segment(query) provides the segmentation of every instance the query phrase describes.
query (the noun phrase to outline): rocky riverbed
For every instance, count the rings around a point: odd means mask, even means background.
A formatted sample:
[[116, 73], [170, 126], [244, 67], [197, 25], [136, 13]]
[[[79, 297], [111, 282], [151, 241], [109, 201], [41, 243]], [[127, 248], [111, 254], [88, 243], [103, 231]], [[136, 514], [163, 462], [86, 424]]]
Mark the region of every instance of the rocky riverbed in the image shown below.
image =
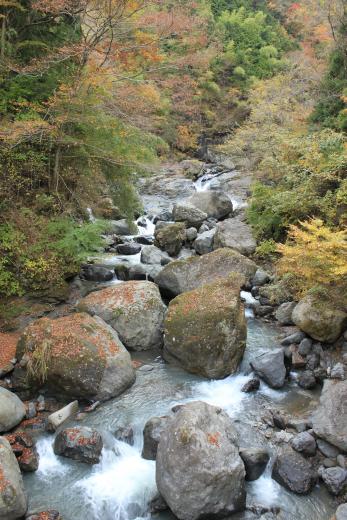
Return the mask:
[[323, 304], [314, 294], [296, 303], [278, 279], [258, 266], [253, 257], [256, 245], [244, 215], [251, 179], [237, 171], [229, 160], [220, 159], [211, 165], [194, 160], [164, 167], [158, 175], [140, 181], [139, 188], [145, 212], [132, 227], [125, 221], [111, 221], [109, 234], [105, 236], [106, 250], [90, 260], [72, 284], [71, 300], [10, 335], [1, 334], [8, 354], [0, 360], [0, 519], [101, 519], [109, 520], [231, 518], [237, 520], [270, 519], [291, 520], [330, 520], [336, 512], [336, 520], [346, 519], [347, 481], [347, 349], [347, 314]]

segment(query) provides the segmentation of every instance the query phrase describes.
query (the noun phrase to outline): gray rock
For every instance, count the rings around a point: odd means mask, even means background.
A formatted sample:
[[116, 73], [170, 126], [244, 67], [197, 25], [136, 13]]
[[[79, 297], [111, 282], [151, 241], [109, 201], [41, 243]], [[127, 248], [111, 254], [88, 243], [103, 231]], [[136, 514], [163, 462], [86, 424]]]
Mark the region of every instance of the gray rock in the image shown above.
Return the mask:
[[272, 388], [279, 388], [283, 387], [285, 381], [286, 373], [286, 369], [284, 363], [284, 353], [283, 349], [275, 349], [271, 351], [263, 353], [258, 356], [252, 360], [250, 364], [252, 368], [257, 374], [260, 377]]
[[263, 473], [266, 467], [269, 460], [269, 455], [267, 450], [259, 448], [245, 448], [240, 450], [240, 456], [244, 463], [246, 472], [246, 481], [252, 481], [257, 480]]
[[153, 245], [146, 245], [142, 248], [141, 255], [141, 262], [145, 264], [151, 264], [149, 265], [158, 264], [162, 264], [162, 262], [171, 261], [169, 255], [160, 249]]
[[2, 387], [0, 387], [0, 432], [6, 432], [10, 430], [16, 426], [22, 421], [26, 414], [26, 410], [24, 405], [17, 395]]
[[183, 293], [172, 300], [169, 306], [165, 321], [164, 347], [163, 354], [164, 359], [170, 363], [177, 364], [189, 372], [213, 379], [221, 379], [233, 373], [237, 370], [245, 349], [247, 331], [243, 305], [240, 298], [240, 285], [236, 276], [236, 282], [230, 274], [230, 277], [207, 284], [195, 290]]
[[347, 503], [343, 504], [341, 504], [337, 509], [335, 515], [335, 520], [347, 520]]
[[291, 445], [295, 451], [301, 453], [305, 456], [313, 456], [316, 451], [316, 442], [314, 437], [309, 433], [305, 431], [305, 432], [300, 433], [293, 438], [291, 442]]
[[91, 264], [87, 264], [82, 266], [80, 277], [86, 280], [90, 281], [103, 282], [112, 280], [114, 276], [114, 272], [108, 268], [101, 266]]
[[169, 224], [164, 227], [159, 229], [155, 228], [155, 240], [154, 245], [167, 252], [171, 256], [177, 256], [181, 250], [186, 237], [185, 224], [178, 222], [180, 223]]
[[127, 243], [121, 244], [117, 246], [117, 253], [121, 255], [134, 255], [138, 254], [141, 251], [142, 245], [134, 242], [129, 242]]
[[220, 409], [202, 402], [192, 402], [178, 409], [169, 425], [162, 433], [159, 443], [156, 464], [156, 478], [158, 490], [173, 513], [182, 520], [196, 520], [204, 518], [214, 519], [227, 516], [244, 509], [246, 496], [245, 489], [245, 472], [244, 465], [239, 455], [237, 445], [237, 434], [228, 415]]
[[322, 439], [317, 439], [317, 445], [320, 452], [326, 457], [332, 459], [336, 459], [339, 453], [339, 450], [334, 446], [328, 442], [327, 442]]
[[345, 372], [344, 365], [341, 363], [336, 363], [331, 370], [330, 375], [331, 378], [334, 379], [343, 380], [345, 377]]
[[320, 476], [327, 487], [330, 493], [337, 496], [342, 492], [347, 484], [347, 471], [340, 467], [333, 467], [331, 468], [325, 468], [320, 471]]
[[346, 469], [346, 460], [344, 456], [340, 454], [336, 457], [337, 463], [341, 468]]
[[312, 347], [312, 340], [308, 338], [304, 338], [300, 343], [299, 346], [298, 351], [301, 356], [306, 356], [311, 353]]
[[282, 325], [291, 325], [293, 324], [292, 317], [292, 313], [297, 303], [293, 302], [285, 302], [279, 306], [275, 313], [275, 316], [278, 322]]
[[186, 237], [187, 241], [192, 242], [197, 238], [198, 234], [198, 233], [195, 227], [191, 227], [186, 230]]
[[307, 494], [312, 490], [316, 482], [316, 475], [310, 463], [301, 455], [290, 448], [288, 446], [276, 457], [272, 472], [272, 478], [289, 490], [298, 494]]
[[48, 429], [51, 431], [56, 431], [58, 427], [59, 427], [67, 420], [71, 418], [76, 415], [79, 409], [78, 401], [73, 401], [61, 409], [49, 415], [48, 420]]
[[123, 219], [119, 220], [109, 220], [108, 223], [108, 231], [110, 234], [114, 234], [122, 236], [128, 235], [135, 234], [138, 232], [137, 227], [133, 224], [129, 223], [126, 219]]
[[124, 442], [132, 446], [134, 445], [134, 432], [132, 427], [128, 426], [124, 427], [120, 427], [115, 431], [114, 435], [117, 440]]
[[145, 281], [129, 281], [89, 294], [86, 298], [82, 299], [78, 305], [78, 309], [100, 317], [114, 329], [117, 331], [121, 340], [127, 348], [138, 351], [162, 346], [163, 322], [166, 308], [162, 301], [158, 288], [153, 283]]
[[160, 437], [164, 429], [169, 423], [171, 420], [171, 416], [163, 416], [161, 417], [154, 417], [148, 420], [145, 425], [143, 432], [143, 443], [142, 458], [149, 460], [156, 460], [158, 446], [160, 439]]
[[8, 441], [4, 437], [0, 437], [0, 518], [3, 520], [16, 520], [23, 517], [27, 509], [27, 499], [21, 474], [16, 458]]
[[182, 202], [183, 203], [178, 203], [174, 205], [173, 212], [173, 218], [175, 222], [184, 222], [187, 227], [192, 227], [199, 228], [203, 222], [208, 217], [207, 213], [188, 203]]
[[247, 256], [253, 254], [256, 248], [256, 242], [252, 235], [251, 227], [240, 218], [236, 217], [235, 218], [227, 219], [217, 224], [216, 232], [214, 237], [213, 248], [216, 249], [223, 247], [228, 247], [236, 250], [242, 254]]
[[331, 343], [337, 340], [344, 330], [347, 325], [347, 314], [338, 309], [331, 307], [331, 304], [316, 296], [308, 295], [302, 299], [294, 309], [292, 317], [295, 324], [310, 336], [316, 340]]
[[325, 380], [319, 406], [313, 415], [312, 420], [313, 428], [316, 435], [326, 441], [331, 443], [342, 451], [347, 453], [347, 409], [346, 405], [347, 399], [347, 380], [343, 381]]
[[300, 374], [298, 381], [299, 386], [305, 389], [313, 389], [316, 385], [316, 379], [314, 373], [310, 370], [306, 370]]
[[262, 286], [269, 282], [270, 280], [271, 279], [269, 274], [262, 269], [258, 268], [253, 278], [252, 283], [255, 286]]
[[260, 386], [260, 380], [256, 378], [252, 378], [245, 383], [241, 389], [242, 392], [247, 393], [249, 393], [258, 390]]
[[65, 429], [59, 432], [55, 438], [53, 447], [55, 455], [59, 455], [89, 464], [96, 464], [100, 461], [103, 444], [102, 438], [100, 434], [97, 430], [87, 427], [75, 427]]
[[177, 295], [194, 289], [222, 278], [226, 278], [231, 273], [240, 273], [240, 280], [249, 279], [254, 275], [256, 268], [256, 264], [246, 257], [233, 250], [226, 248], [222, 248], [211, 253], [182, 260], [173, 261], [163, 269], [155, 279], [156, 284], [171, 295]]
[[199, 234], [194, 243], [193, 246], [195, 250], [199, 255], [203, 255], [212, 252], [213, 248], [213, 244], [214, 236], [216, 231], [214, 227], [212, 229], [205, 231], [200, 234]]
[[229, 196], [225, 192], [221, 191], [206, 191], [202, 192], [198, 192], [194, 194], [189, 198], [187, 202], [188, 202], [208, 215], [208, 217], [212, 217], [219, 220], [228, 216], [233, 212], [233, 205]]
[[306, 337], [304, 333], [300, 331], [298, 331], [286, 337], [281, 341], [281, 345], [285, 346], [294, 344], [298, 344]]

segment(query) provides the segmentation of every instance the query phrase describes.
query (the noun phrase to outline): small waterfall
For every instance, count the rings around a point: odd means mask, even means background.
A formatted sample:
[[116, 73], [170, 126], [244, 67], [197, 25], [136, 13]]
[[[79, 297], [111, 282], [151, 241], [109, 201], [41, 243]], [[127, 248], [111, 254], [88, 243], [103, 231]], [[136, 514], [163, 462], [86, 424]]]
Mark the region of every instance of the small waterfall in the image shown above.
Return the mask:
[[91, 208], [87, 206], [86, 211], [88, 215], [89, 222], [93, 223], [96, 222], [96, 219], [93, 213]]
[[51, 478], [57, 475], [62, 475], [68, 472], [69, 470], [68, 466], [64, 465], [61, 458], [56, 456], [53, 450], [52, 443], [53, 439], [51, 438], [45, 438], [39, 439], [36, 446], [39, 456], [39, 467], [37, 471], [38, 478], [39, 477], [46, 480], [47, 476]]
[[143, 236], [152, 236], [154, 235], [155, 225], [149, 218], [145, 216], [140, 216], [135, 222], [139, 230], [138, 235]]

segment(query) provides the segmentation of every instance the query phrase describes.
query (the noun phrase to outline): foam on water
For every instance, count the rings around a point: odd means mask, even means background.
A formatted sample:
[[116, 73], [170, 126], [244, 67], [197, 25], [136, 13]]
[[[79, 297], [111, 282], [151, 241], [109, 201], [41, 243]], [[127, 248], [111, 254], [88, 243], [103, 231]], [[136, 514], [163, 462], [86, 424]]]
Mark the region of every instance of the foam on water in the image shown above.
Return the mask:
[[148, 504], [156, 494], [157, 490], [155, 482], [155, 462], [143, 459], [140, 452], [136, 448], [115, 440], [113, 449], [103, 449], [101, 462], [93, 468], [92, 473], [87, 477], [76, 483], [75, 487], [81, 490], [93, 513], [93, 518], [107, 520], [130, 520], [136, 518], [149, 518], [148, 511]]
[[42, 478], [53, 477], [56, 475], [62, 475], [68, 472], [69, 468], [62, 463], [60, 458], [55, 455], [53, 450], [52, 443], [52, 438], [43, 438], [38, 440], [36, 447], [39, 455], [39, 467], [36, 473], [38, 477]]
[[279, 505], [279, 497], [281, 490], [281, 488], [279, 484], [271, 478], [271, 473], [268, 468], [265, 473], [259, 478], [253, 482], [249, 486], [249, 493], [253, 498], [255, 503], [258, 503], [268, 507], [276, 506]]
[[[136, 220], [135, 224], [137, 225], [139, 232], [138, 231], [138, 236], [150, 236], [154, 235], [155, 225], [149, 218], [145, 216], [141, 216]], [[145, 224], [146, 225], [139, 225], [139, 222], [141, 222]]]

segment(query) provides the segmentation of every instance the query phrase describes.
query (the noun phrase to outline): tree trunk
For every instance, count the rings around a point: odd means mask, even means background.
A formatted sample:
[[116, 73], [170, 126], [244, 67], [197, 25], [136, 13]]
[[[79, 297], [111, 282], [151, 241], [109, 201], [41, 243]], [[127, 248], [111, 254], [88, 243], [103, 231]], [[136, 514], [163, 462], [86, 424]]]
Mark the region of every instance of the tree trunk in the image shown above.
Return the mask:
[[5, 55], [5, 50], [6, 32], [6, 19], [5, 15], [3, 15], [1, 29], [1, 42], [0, 57], [2, 62], [4, 61]]
[[52, 186], [52, 191], [58, 192], [59, 180], [60, 159], [61, 157], [61, 147], [59, 144], [56, 149], [53, 173]]

